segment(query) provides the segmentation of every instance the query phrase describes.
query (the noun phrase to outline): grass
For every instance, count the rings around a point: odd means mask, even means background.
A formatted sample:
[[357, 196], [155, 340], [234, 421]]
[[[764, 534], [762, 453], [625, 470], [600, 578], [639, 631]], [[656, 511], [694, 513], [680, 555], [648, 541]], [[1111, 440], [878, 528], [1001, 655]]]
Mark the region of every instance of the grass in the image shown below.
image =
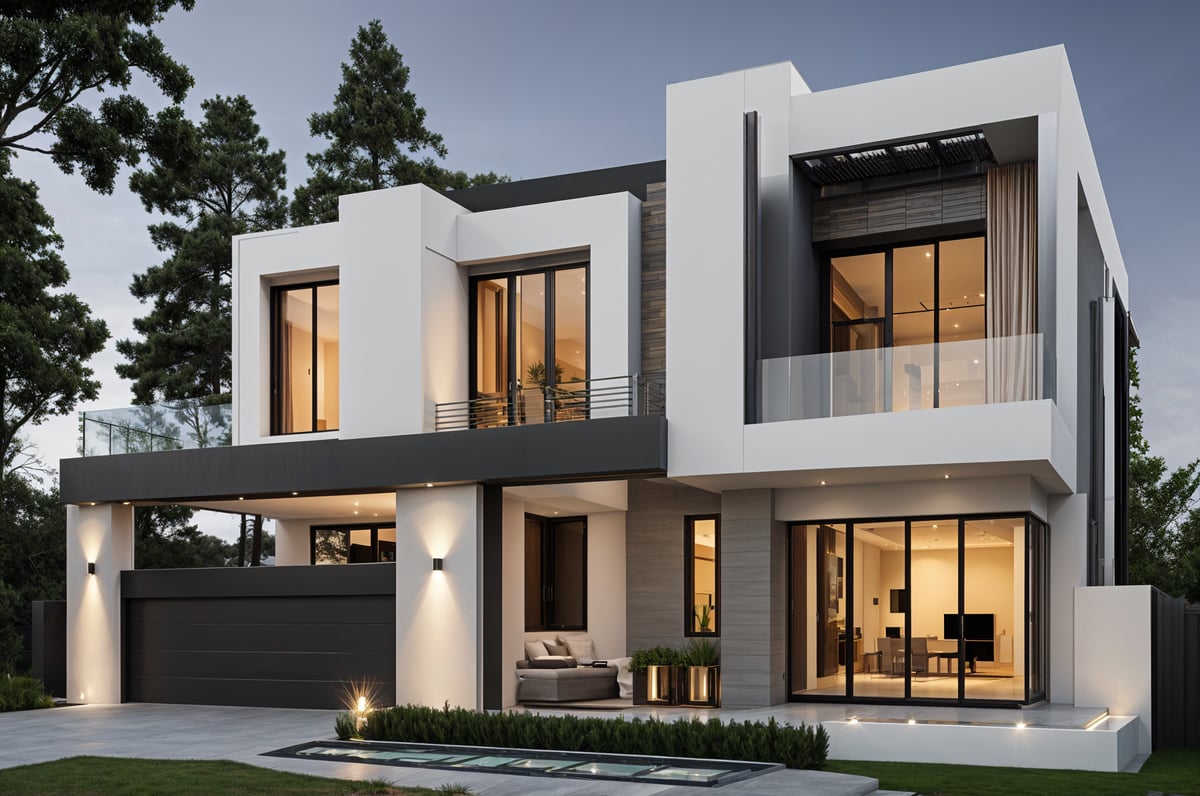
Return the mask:
[[831, 760], [824, 770], [877, 778], [881, 789], [917, 792], [926, 796], [955, 796], [968, 794], [981, 796], [1083, 793], [1093, 796], [1144, 796], [1150, 792], [1194, 796], [1200, 794], [1200, 750], [1174, 750], [1155, 751], [1138, 774], [1057, 770]]
[[383, 780], [355, 781], [324, 778], [278, 771], [230, 761], [129, 759], [98, 757], [73, 757], [55, 761], [0, 770], [0, 792], [6, 796], [57, 796], [64, 793], [130, 796], [148, 796], [162, 794], [207, 796], [222, 793], [316, 796], [427, 796], [467, 793], [460, 785], [433, 790], [424, 788], [396, 788]]

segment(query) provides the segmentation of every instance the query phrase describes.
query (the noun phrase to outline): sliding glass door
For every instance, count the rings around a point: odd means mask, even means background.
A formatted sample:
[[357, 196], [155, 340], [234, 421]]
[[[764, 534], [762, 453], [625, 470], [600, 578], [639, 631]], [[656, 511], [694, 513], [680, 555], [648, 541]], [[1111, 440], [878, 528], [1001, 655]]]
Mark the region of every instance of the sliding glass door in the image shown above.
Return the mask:
[[939, 702], [1026, 702], [1044, 696], [1046, 643], [1045, 598], [1045, 525], [1030, 516], [949, 517], [796, 524], [791, 527], [789, 676], [793, 698]]
[[474, 279], [473, 291], [473, 344], [472, 395], [478, 408], [473, 414], [474, 426], [531, 424], [557, 419], [551, 414], [572, 405], [569, 394], [585, 386], [588, 378], [587, 270], [584, 265]]

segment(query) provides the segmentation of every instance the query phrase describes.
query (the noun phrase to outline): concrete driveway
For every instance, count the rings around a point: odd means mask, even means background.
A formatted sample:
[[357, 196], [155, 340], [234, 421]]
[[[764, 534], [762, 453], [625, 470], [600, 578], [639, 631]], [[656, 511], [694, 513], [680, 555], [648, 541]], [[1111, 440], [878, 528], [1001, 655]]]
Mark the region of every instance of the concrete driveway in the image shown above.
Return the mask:
[[[226, 759], [279, 770], [344, 779], [385, 779], [401, 786], [437, 787], [450, 782], [465, 785], [481, 796], [513, 796], [527, 793], [568, 795], [619, 793], [623, 796], [650, 796], [654, 794], [702, 794], [706, 788], [544, 778], [507, 774], [484, 774], [349, 763], [262, 757], [262, 753], [307, 741], [332, 739], [335, 711], [145, 704], [79, 706], [0, 714], [0, 768], [29, 764], [82, 755], [163, 759]], [[787, 770], [774, 772], [719, 788], [719, 792], [752, 796], [759, 794], [813, 794], [817, 796], [853, 796], [878, 793], [876, 780], [831, 773]]]

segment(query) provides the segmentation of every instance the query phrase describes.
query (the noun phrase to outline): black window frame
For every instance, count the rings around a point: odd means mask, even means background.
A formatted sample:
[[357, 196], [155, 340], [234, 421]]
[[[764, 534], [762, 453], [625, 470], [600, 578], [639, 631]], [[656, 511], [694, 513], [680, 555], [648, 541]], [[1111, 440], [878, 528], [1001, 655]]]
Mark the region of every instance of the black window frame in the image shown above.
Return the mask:
[[[517, 299], [516, 280], [520, 277], [542, 274], [545, 278], [545, 298], [544, 363], [555, 363], [556, 305], [550, 298], [556, 295], [556, 275], [558, 271], [584, 268], [587, 297], [584, 320], [586, 344], [585, 366], [588, 382], [592, 381], [591, 289], [591, 259], [585, 257], [575, 261], [552, 265], [522, 268], [518, 265], [512, 269], [472, 275], [469, 280], [469, 329], [468, 374], [469, 396], [473, 399], [480, 397], [478, 381], [478, 283], [502, 278], [507, 280], [506, 294], [507, 358], [510, 371], [507, 389], [508, 425], [517, 425], [515, 394], [520, 375], [511, 370], [516, 360], [516, 347]], [[544, 388], [549, 391], [556, 388], [555, 367], [547, 367]]]
[[[324, 531], [344, 532], [347, 537], [347, 560], [343, 562], [322, 564], [321, 566], [336, 566], [354, 564], [379, 563], [393, 563], [395, 559], [389, 561], [380, 559], [379, 534], [380, 530], [396, 530], [396, 525], [394, 521], [388, 522], [327, 524], [321, 524], [311, 525], [309, 530], [310, 552], [310, 565], [318, 565], [316, 561], [317, 532]], [[372, 560], [368, 562], [353, 562], [349, 560], [349, 533], [356, 530], [371, 530], [371, 542]]]
[[[541, 593], [539, 618], [543, 621], [531, 623], [528, 613], [528, 595], [530, 587], [530, 573], [526, 571], [523, 578], [524, 584], [523, 602], [525, 615], [525, 632], [574, 631], [586, 631], [588, 624], [588, 526], [586, 515], [560, 517], [556, 516], [549, 517], [528, 512], [524, 514], [523, 536], [528, 533], [528, 521], [532, 519], [541, 522], [541, 579], [537, 586]], [[552, 531], [557, 525], [580, 522], [583, 530], [582, 542], [581, 581], [581, 624], [554, 623], [554, 589], [558, 584], [558, 574], [555, 570], [554, 559], [554, 535]]]
[[[872, 704], [894, 704], [969, 707], [1018, 707], [1042, 701], [1046, 698], [1051, 661], [1050, 646], [1050, 524], [1033, 511], [1025, 511], [947, 514], [939, 512], [929, 514], [788, 521], [787, 622], [786, 648], [789, 652], [785, 674], [788, 701]], [[959, 689], [957, 698], [933, 698], [913, 697], [911, 693], [911, 673], [905, 673], [903, 697], [857, 696], [853, 687], [857, 676], [851, 667], [847, 667], [845, 694], [798, 693], [793, 682], [793, 615], [801, 601], [796, 598], [797, 584], [792, 567], [796, 529], [803, 526], [843, 526], [846, 534], [847, 564], [846, 593], [854, 594], [853, 555], [856, 526], [884, 523], [905, 523], [904, 589], [906, 596], [911, 596], [912, 580], [911, 563], [913, 550], [910, 531], [914, 522], [931, 521], [956, 522], [958, 538], [957, 589], [959, 607], [965, 606], [965, 525], [970, 521], [1022, 517], [1025, 522], [1023, 561], [1025, 572], [1021, 587], [1025, 615], [1023, 624], [1025, 681], [1023, 700], [987, 699], [967, 695], [965, 689], [965, 644], [959, 643], [958, 675]], [[906, 598], [902, 635], [910, 636], [912, 623], [912, 600]], [[856, 620], [854, 600], [847, 600], [846, 627], [853, 627]], [[1041, 656], [1040, 662], [1033, 659], [1035, 643]], [[1030, 620], [1037, 620], [1031, 631]]]
[[[340, 280], [336, 278], [317, 281], [272, 285], [270, 291], [270, 436], [287, 436], [301, 434], [323, 433], [340, 430], [340, 411], [337, 426], [333, 428], [317, 429], [318, 384], [320, 376], [317, 361], [317, 317], [319, 310], [317, 298], [317, 288], [340, 285]], [[283, 408], [280, 401], [284, 362], [281, 349], [282, 343], [279, 332], [283, 297], [286, 293], [308, 288], [312, 290], [313, 324], [312, 360], [313, 364], [311, 380], [312, 400], [311, 429], [303, 431], [283, 431]], [[339, 344], [340, 348], [340, 316], [339, 312]]]
[[[721, 571], [720, 557], [721, 541], [721, 525], [719, 512], [712, 514], [684, 515], [684, 637], [720, 637], [720, 593]], [[710, 631], [695, 630], [693, 626], [694, 612], [695, 575], [694, 568], [695, 522], [713, 519], [715, 523], [714, 559], [713, 625]]]

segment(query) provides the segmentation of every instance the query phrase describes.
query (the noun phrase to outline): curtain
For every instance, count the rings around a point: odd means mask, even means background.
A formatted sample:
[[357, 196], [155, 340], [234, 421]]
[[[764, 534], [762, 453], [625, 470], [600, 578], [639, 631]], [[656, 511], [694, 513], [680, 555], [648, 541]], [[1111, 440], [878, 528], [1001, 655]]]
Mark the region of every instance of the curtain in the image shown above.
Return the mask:
[[988, 356], [988, 403], [1031, 400], [1040, 397], [1040, 378], [1037, 313], [1037, 167], [1035, 162], [992, 167], [987, 173], [986, 246], [986, 316]]

